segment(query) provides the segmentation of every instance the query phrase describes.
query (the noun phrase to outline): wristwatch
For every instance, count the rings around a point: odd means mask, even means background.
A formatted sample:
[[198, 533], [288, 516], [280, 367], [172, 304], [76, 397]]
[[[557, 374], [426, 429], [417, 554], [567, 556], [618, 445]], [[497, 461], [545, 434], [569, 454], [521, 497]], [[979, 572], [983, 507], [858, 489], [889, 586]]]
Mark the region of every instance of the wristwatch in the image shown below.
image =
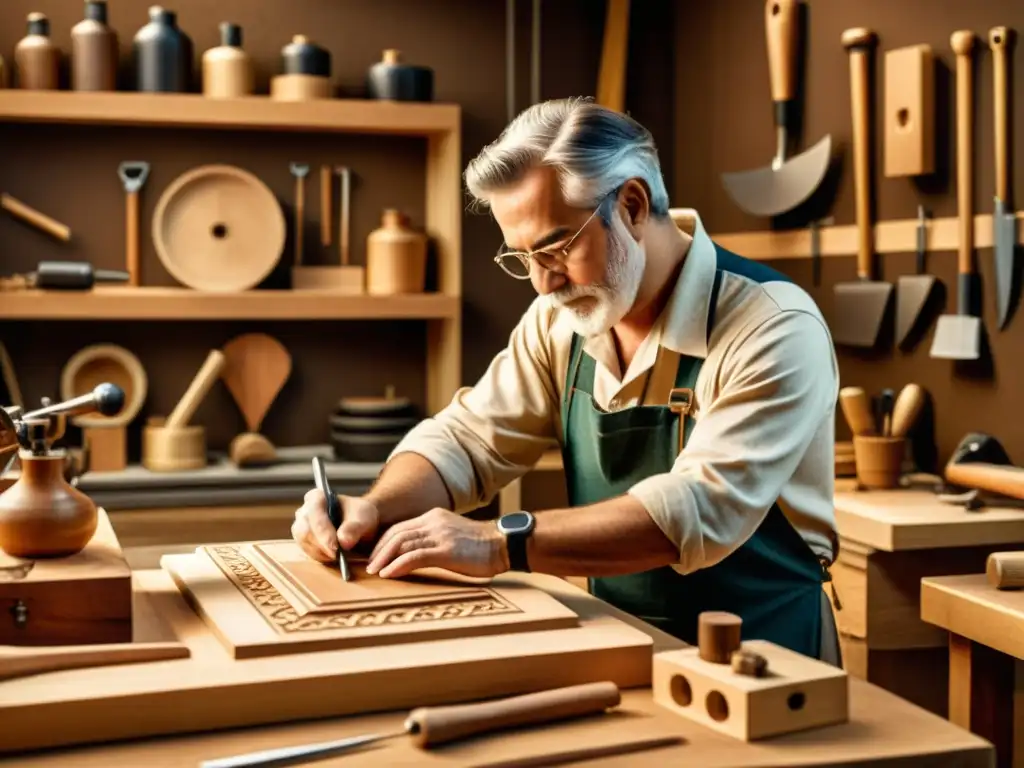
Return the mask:
[[528, 511], [517, 511], [500, 516], [497, 520], [498, 529], [506, 538], [510, 569], [511, 571], [530, 572], [527, 555], [527, 542], [535, 527], [535, 516]]

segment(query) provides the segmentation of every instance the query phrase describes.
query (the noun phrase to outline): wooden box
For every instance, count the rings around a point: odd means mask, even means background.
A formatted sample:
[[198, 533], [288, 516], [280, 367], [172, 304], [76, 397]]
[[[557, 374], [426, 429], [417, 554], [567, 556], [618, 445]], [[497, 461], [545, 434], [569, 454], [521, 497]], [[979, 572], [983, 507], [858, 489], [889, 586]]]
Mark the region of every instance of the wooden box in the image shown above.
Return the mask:
[[132, 574], [106, 512], [101, 508], [96, 532], [88, 545], [80, 553], [64, 558], [21, 562], [0, 553], [0, 644], [28, 646], [130, 642], [132, 638]]
[[848, 718], [848, 677], [843, 670], [765, 641], [752, 640], [742, 643], [742, 649], [758, 654], [768, 660], [767, 674], [761, 678], [736, 673], [729, 664], [712, 663], [701, 659], [696, 647], [654, 654], [652, 684], [654, 700], [663, 707], [712, 729], [744, 741], [750, 741], [807, 729], [846, 722]]
[[365, 574], [365, 564], [352, 559], [353, 581], [343, 582], [336, 568], [312, 560], [291, 540], [210, 545], [200, 547], [191, 555], [165, 555], [160, 562], [189, 602], [235, 659], [359, 647], [376, 647], [401, 643], [578, 627], [577, 613], [541, 590], [521, 585], [498, 585], [486, 579], [472, 579], [447, 572], [419, 572], [418, 576], [395, 581]]

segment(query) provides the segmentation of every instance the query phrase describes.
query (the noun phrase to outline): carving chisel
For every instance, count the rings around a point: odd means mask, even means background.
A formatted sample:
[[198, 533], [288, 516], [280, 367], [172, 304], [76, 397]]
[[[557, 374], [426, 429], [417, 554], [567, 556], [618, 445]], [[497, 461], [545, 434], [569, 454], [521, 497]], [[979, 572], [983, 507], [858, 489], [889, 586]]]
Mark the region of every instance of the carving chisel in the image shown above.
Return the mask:
[[989, 42], [993, 55], [996, 193], [994, 202], [993, 237], [996, 274], [998, 325], [1000, 330], [1005, 328], [1009, 319], [1015, 284], [1016, 236], [1017, 232], [1016, 217], [1010, 207], [1009, 198], [1009, 170], [1010, 164], [1008, 134], [1008, 68], [1007, 49], [1011, 42], [1013, 33], [1005, 27], [994, 27], [989, 34]]
[[[417, 708], [410, 712], [401, 730], [388, 733], [373, 734], [326, 742], [256, 752], [202, 762], [199, 768], [265, 768], [299, 764], [340, 754], [381, 741], [408, 736], [419, 748], [430, 748], [465, 738], [506, 729], [601, 713], [620, 704], [621, 699], [618, 687], [613, 682], [596, 682], [493, 700], [467, 704]], [[632, 744], [638, 748], [650, 748], [679, 742], [678, 737], [663, 737]], [[570, 760], [542, 761], [533, 764], [554, 764]], [[609, 747], [598, 747], [602, 754], [608, 754]], [[580, 750], [573, 750], [577, 760]]]
[[[341, 503], [331, 489], [328, 480], [325, 464], [322, 458], [318, 456], [312, 459], [314, 479], [317, 488], [324, 494], [327, 505], [328, 516], [335, 529], [340, 528], [342, 521], [342, 514]], [[337, 560], [342, 580], [347, 582], [351, 580], [351, 571], [339, 541], [338, 545]]]

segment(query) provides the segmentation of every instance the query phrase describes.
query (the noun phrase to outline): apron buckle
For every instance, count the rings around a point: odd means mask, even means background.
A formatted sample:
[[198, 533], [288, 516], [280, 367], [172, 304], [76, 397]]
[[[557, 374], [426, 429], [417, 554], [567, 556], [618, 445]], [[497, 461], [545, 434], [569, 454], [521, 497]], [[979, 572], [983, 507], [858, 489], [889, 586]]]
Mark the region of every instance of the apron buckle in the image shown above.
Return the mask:
[[694, 391], [690, 388], [674, 388], [670, 390], [668, 398], [668, 406], [671, 411], [677, 415], [679, 420], [678, 427], [678, 445], [677, 452], [681, 453], [685, 445], [685, 417], [691, 413], [693, 407], [694, 397]]

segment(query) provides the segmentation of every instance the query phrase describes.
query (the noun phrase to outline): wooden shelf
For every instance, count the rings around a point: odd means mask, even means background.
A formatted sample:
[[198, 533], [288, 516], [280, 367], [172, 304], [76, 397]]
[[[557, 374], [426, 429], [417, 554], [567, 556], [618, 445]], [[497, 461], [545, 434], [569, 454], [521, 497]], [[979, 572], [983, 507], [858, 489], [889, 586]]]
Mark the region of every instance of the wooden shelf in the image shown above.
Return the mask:
[[460, 315], [460, 299], [442, 294], [427, 294], [379, 297], [364, 295], [345, 295], [323, 291], [257, 290], [235, 293], [210, 293], [181, 288], [104, 286], [88, 292], [31, 290], [0, 292], [0, 319], [71, 320], [233, 320], [248, 319], [271, 320], [327, 320], [458, 319]]
[[[710, 234], [711, 238], [722, 247], [746, 258], [754, 260], [779, 260], [812, 258], [810, 229], [803, 229]], [[876, 254], [911, 253], [917, 251], [917, 219], [905, 219], [879, 222], [874, 225], [874, 250]], [[822, 226], [819, 231], [820, 257], [851, 257], [857, 255], [858, 235], [856, 225]], [[929, 252], [956, 252], [959, 241], [959, 221], [955, 216], [929, 219], [926, 226], [926, 245]], [[974, 249], [991, 248], [993, 244], [993, 218], [991, 214], [979, 214], [974, 217]], [[684, 231], [693, 232], [693, 209], [678, 208], [669, 210], [673, 220]], [[1017, 213], [1017, 243], [1024, 243], [1024, 214]]]
[[349, 99], [326, 99], [302, 102], [273, 101], [269, 96], [253, 96], [226, 100], [210, 99], [198, 94], [176, 94], [166, 93], [38, 91], [3, 89], [0, 93], [0, 122], [14, 122], [179, 127], [377, 134], [413, 136], [433, 136], [457, 132], [460, 126], [460, 107], [453, 104], [418, 103]]

